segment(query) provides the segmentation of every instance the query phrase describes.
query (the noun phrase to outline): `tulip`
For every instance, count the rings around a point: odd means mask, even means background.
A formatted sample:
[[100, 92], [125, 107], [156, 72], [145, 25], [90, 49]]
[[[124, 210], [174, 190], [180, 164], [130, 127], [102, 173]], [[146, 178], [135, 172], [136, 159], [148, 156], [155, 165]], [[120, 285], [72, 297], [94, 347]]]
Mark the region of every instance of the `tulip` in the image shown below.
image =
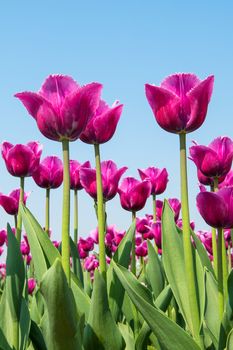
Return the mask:
[[[23, 204], [24, 194], [24, 178], [27, 177], [32, 176], [39, 166], [40, 158], [42, 151], [42, 145], [39, 144], [39, 142], [30, 142], [26, 145], [18, 144], [14, 146], [8, 142], [3, 142], [1, 148], [2, 156], [5, 162], [7, 169], [12, 176], [20, 177], [20, 198], [19, 202]], [[22, 218], [19, 210], [17, 221], [17, 232], [16, 237], [20, 243], [21, 238], [22, 224]]]
[[28, 92], [17, 93], [15, 97], [19, 98], [26, 108], [36, 121], [39, 129], [43, 135], [52, 140], [61, 141], [63, 150], [63, 166], [64, 170], [63, 189], [63, 203], [62, 226], [62, 263], [69, 284], [70, 286], [70, 239], [69, 235], [70, 227], [70, 185], [69, 162], [69, 141], [73, 141], [77, 140], [85, 128], [90, 118], [94, 115], [99, 104], [100, 96], [102, 85], [98, 83], [93, 83], [80, 87], [71, 77], [59, 75], [50, 75], [47, 79], [38, 93]]
[[40, 187], [46, 189], [46, 195], [45, 218], [45, 232], [49, 235], [50, 221], [50, 189], [54, 189], [58, 188], [62, 184], [63, 178], [63, 166], [62, 162], [58, 157], [54, 156], [50, 156], [43, 159], [36, 171], [33, 175], [33, 178], [36, 184]]
[[[177, 227], [178, 227], [182, 230], [183, 225], [182, 220], [183, 219], [178, 219], [176, 222]], [[191, 221], [190, 223], [190, 227], [194, 232], [195, 226], [195, 225], [194, 221]]]
[[6, 229], [1, 229], [0, 232], [0, 247], [2, 247], [6, 241], [7, 237], [7, 233]]
[[196, 234], [197, 236], [201, 241], [210, 255], [213, 255], [212, 237], [212, 233], [207, 231], [198, 231]]
[[[178, 220], [180, 213], [181, 208], [181, 204], [179, 200], [176, 198], [170, 198], [169, 197], [168, 202], [170, 206], [173, 211], [174, 215], [174, 218], [175, 222]], [[158, 200], [156, 202], [156, 213], [157, 219], [161, 221], [162, 218], [163, 202], [164, 201]]]
[[34, 290], [35, 290], [36, 284], [36, 282], [34, 278], [29, 278], [28, 281], [28, 294], [31, 295], [32, 295]]
[[152, 230], [155, 242], [157, 248], [160, 250], [162, 249], [162, 232], [161, 221], [157, 221], [157, 222], [152, 224], [151, 229]]
[[[115, 163], [111, 160], [101, 162], [101, 173], [103, 189], [103, 198], [104, 202], [113, 199], [117, 193], [118, 189], [118, 184], [122, 175], [127, 169], [127, 167], [123, 167], [118, 169]], [[95, 169], [85, 168], [80, 168], [80, 180], [83, 187], [88, 194], [96, 201], [97, 199], [97, 192], [96, 173]]]
[[122, 112], [123, 107], [124, 106], [117, 101], [110, 108], [105, 101], [101, 100], [97, 109], [93, 117], [89, 121], [83, 133], [81, 134], [80, 139], [84, 142], [90, 144], [102, 144], [108, 141], [112, 138], [114, 134]]
[[142, 180], [147, 179], [149, 179], [151, 183], [151, 191], [153, 206], [153, 220], [155, 223], [156, 219], [156, 195], [162, 194], [165, 190], [167, 186], [168, 180], [168, 174], [166, 168], [160, 169], [154, 167], [150, 167], [148, 168], [143, 170], [139, 169], [138, 168], [139, 174]]
[[99, 264], [99, 262], [95, 255], [91, 255], [85, 259], [84, 264], [84, 269], [88, 271], [88, 272], [93, 271], [97, 268], [98, 268]]
[[210, 76], [201, 82], [198, 77], [193, 74], [180, 73], [169, 76], [163, 81], [160, 87], [146, 84], [146, 96], [158, 123], [162, 128], [169, 132], [179, 134], [180, 146], [181, 194], [182, 209], [183, 229], [183, 235], [184, 255], [186, 271], [186, 277], [188, 289], [188, 298], [193, 317], [193, 324], [192, 335], [197, 342], [201, 347], [202, 341], [199, 332], [200, 317], [198, 307], [197, 296], [195, 292], [195, 272], [192, 254], [192, 249], [190, 235], [190, 229], [189, 225], [190, 221], [189, 214], [188, 191], [187, 166], [186, 151], [186, 134], [199, 128], [203, 123], [205, 119], [209, 102], [211, 97], [213, 87], [214, 77]]
[[78, 191], [84, 188], [81, 184], [80, 179], [80, 169], [83, 168], [90, 168], [91, 166], [90, 162], [88, 161], [82, 164], [75, 160], [70, 160], [70, 189], [74, 190], [74, 242], [77, 246], [78, 236]]
[[190, 151], [191, 159], [195, 163], [197, 167], [205, 176], [213, 178], [218, 178], [226, 175], [229, 171], [231, 167], [233, 158], [233, 142], [230, 138], [226, 137], [218, 137], [211, 142], [208, 146], [204, 146], [195, 144], [194, 146], [190, 147]]
[[94, 248], [94, 242], [91, 237], [89, 237], [85, 239], [81, 238], [79, 239], [78, 246], [80, 249], [88, 252], [93, 250]]
[[141, 257], [145, 257], [148, 253], [148, 251], [147, 242], [145, 241], [143, 241], [140, 245], [136, 246], [135, 252], [137, 256]]

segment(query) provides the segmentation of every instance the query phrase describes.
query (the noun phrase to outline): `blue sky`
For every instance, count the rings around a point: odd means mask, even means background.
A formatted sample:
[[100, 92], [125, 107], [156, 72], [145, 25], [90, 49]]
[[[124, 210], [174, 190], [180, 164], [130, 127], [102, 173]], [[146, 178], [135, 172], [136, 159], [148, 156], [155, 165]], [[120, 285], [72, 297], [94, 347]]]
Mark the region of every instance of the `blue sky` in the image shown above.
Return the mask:
[[[38, 1], [2, 2], [0, 6], [0, 41], [1, 45], [0, 84], [0, 111], [1, 115], [0, 142], [7, 140], [13, 143], [25, 143], [31, 140], [39, 140], [44, 146], [43, 156], [54, 154], [61, 156], [61, 144], [46, 139], [38, 130], [34, 120], [27, 113], [18, 100], [13, 97], [14, 93], [26, 90], [37, 91], [49, 73], [59, 73], [71, 75], [82, 84], [97, 80], [104, 84], [103, 97], [110, 104], [118, 98], [125, 106], [115, 137], [101, 147], [102, 160], [112, 159], [120, 166], [128, 166], [127, 176], [137, 176], [137, 168], [144, 168], [149, 166], [166, 167], [169, 173], [169, 182], [165, 197], [179, 197], [179, 156], [178, 136], [164, 132], [156, 123], [144, 94], [144, 83], [159, 84], [164, 77], [175, 72], [194, 72], [202, 79], [211, 74], [215, 74], [215, 86], [206, 121], [200, 129], [188, 136], [188, 146], [193, 138], [202, 144], [207, 144], [216, 136], [233, 134], [233, 98], [233, 73], [232, 16], [233, 6], [231, 1], [156, 1], [51, 1]], [[80, 195], [80, 234], [84, 236], [97, 225], [92, 200], [82, 191]], [[43, 225], [44, 221], [44, 191], [36, 187], [31, 179], [26, 180], [26, 190], [33, 190], [27, 205]], [[130, 213], [121, 210], [118, 196], [108, 204], [108, 224], [116, 223], [119, 229], [127, 228], [130, 222]], [[199, 215], [195, 206], [195, 198], [198, 191], [195, 166], [189, 160], [189, 180], [191, 217], [197, 222], [197, 228], [206, 227]], [[52, 205], [51, 224], [53, 231], [53, 237], [59, 239], [60, 233], [62, 191], [59, 189], [52, 192]], [[78, 141], [71, 144], [71, 158], [81, 161], [90, 160], [94, 165], [93, 147]], [[7, 193], [18, 186], [18, 179], [8, 175], [2, 159], [0, 159], [0, 192]], [[13, 222], [0, 207], [0, 227], [4, 227], [7, 220]], [[149, 200], [146, 208], [139, 213], [140, 216], [151, 211], [151, 204]]]

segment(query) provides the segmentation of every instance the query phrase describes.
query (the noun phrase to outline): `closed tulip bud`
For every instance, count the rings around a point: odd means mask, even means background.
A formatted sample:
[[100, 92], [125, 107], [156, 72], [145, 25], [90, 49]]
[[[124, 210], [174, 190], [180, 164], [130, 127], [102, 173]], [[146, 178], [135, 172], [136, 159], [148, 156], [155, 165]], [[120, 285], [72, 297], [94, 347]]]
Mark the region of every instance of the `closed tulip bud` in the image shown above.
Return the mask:
[[139, 174], [142, 180], [147, 179], [150, 181], [151, 185], [151, 194], [154, 195], [158, 195], [163, 193], [166, 189], [168, 181], [168, 174], [166, 168], [160, 169], [154, 167], [150, 167], [146, 169], [138, 169]]
[[42, 160], [42, 161], [36, 171], [33, 175], [33, 178], [37, 185], [42, 188], [47, 189], [55, 189], [59, 187], [62, 183], [63, 179], [63, 164], [61, 160], [58, 157], [54, 156], [49, 156]]
[[195, 74], [184, 73], [180, 73], [169, 76], [162, 82], [160, 86], [156, 86], [148, 84], [145, 85], [146, 95], [148, 101], [151, 107], [157, 122], [162, 128], [171, 133], [189, 133], [199, 128], [203, 123], [206, 117], [209, 102], [212, 94], [214, 78], [212, 75], [202, 81]]
[[29, 278], [28, 281], [28, 294], [31, 295], [32, 295], [34, 290], [35, 290], [36, 284], [36, 282], [34, 278]]

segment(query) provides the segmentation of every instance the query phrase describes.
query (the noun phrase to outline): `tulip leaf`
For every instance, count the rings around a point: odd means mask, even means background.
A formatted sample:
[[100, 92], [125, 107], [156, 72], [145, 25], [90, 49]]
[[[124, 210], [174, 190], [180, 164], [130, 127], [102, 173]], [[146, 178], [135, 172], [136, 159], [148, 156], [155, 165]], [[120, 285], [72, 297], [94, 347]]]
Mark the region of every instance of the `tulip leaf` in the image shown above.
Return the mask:
[[29, 337], [33, 345], [33, 348], [41, 350], [48, 350], [45, 343], [40, 327], [33, 321], [31, 321], [31, 325], [30, 330]]
[[162, 269], [161, 262], [154, 248], [149, 240], [147, 241], [148, 249], [148, 262], [146, 266], [146, 273], [147, 279], [149, 282], [153, 291], [155, 299], [156, 299], [159, 294], [160, 294], [164, 287], [164, 275]]
[[[121, 284], [116, 274], [113, 269], [112, 263], [111, 262], [107, 272], [108, 289], [109, 305], [113, 316], [116, 322], [117, 321], [120, 313], [123, 302], [124, 296], [124, 289]], [[135, 233], [136, 224], [133, 222], [128, 231], [120, 243], [113, 257], [114, 261], [125, 267], [128, 267], [130, 262], [130, 256], [132, 245], [132, 243]]]
[[124, 339], [125, 343], [125, 349], [123, 350], [135, 350], [135, 344], [134, 335], [132, 330], [129, 326], [128, 324], [118, 323], [118, 327]]
[[21, 304], [20, 320], [19, 324], [20, 330], [19, 335], [20, 333], [20, 350], [22, 350], [26, 349], [26, 348], [28, 341], [31, 323], [30, 315], [27, 304], [25, 299], [23, 297]]
[[163, 350], [200, 350], [199, 346], [196, 343], [184, 330], [171, 320], [163, 313], [154, 306], [152, 301], [148, 294], [148, 290], [144, 286], [139, 283], [134, 275], [123, 267], [119, 266], [114, 263], [114, 270], [116, 271], [117, 275], [130, 298], [136, 307], [150, 327], [154, 334], [157, 338]]
[[80, 282], [74, 277], [77, 277], [73, 275], [71, 281], [71, 288], [73, 292], [74, 297], [76, 304], [77, 310], [78, 310], [80, 314], [85, 314], [86, 319], [87, 319], [89, 314], [90, 308], [90, 304], [91, 302], [89, 297], [80, 286], [79, 284]]
[[195, 233], [191, 230], [191, 235], [193, 239], [198, 253], [202, 264], [204, 269], [205, 266], [215, 277], [215, 273], [212, 265], [205, 248], [204, 247], [200, 240]]
[[[175, 224], [173, 211], [166, 200], [165, 203], [162, 218], [162, 231], [163, 229], [162, 243], [163, 251], [167, 252], [163, 256], [163, 262], [166, 275], [171, 288], [181, 313], [191, 331], [193, 328], [193, 322], [192, 311], [190, 307], [188, 295], [188, 288], [185, 276], [186, 276], [186, 270], [184, 258], [183, 241], [182, 233], [179, 233]], [[198, 296], [200, 319], [200, 328], [203, 317], [205, 300], [204, 287], [204, 272], [198, 255], [194, 249], [192, 249], [193, 253], [194, 266], [196, 274], [195, 273], [196, 292]]]
[[81, 283], [83, 289], [84, 287], [83, 276], [83, 272], [82, 268], [78, 251], [77, 247], [76, 247], [74, 242], [70, 236], [70, 247], [72, 259], [73, 265], [73, 271], [76, 276], [79, 280]]
[[50, 350], [65, 350], [81, 349], [80, 338], [80, 333], [78, 327], [78, 319], [75, 301], [72, 291], [68, 286], [66, 277], [59, 259], [56, 259], [51, 268], [47, 271], [42, 280], [40, 285], [40, 289], [45, 301], [46, 308], [46, 312], [44, 316], [44, 321], [47, 326], [46, 339], [47, 348]]
[[227, 340], [227, 346], [226, 350], [232, 350], [233, 348], [233, 329], [232, 329], [229, 334]]
[[11, 313], [9, 307], [6, 297], [6, 288], [5, 288], [1, 298], [0, 309], [0, 316], [1, 314], [0, 321], [0, 349], [3, 350], [12, 350], [13, 338], [11, 317]]
[[97, 350], [95, 349], [104, 350], [119, 350], [124, 349], [124, 342], [120, 332], [113, 318], [109, 308], [108, 301], [106, 284], [98, 270], [95, 270], [93, 291], [89, 316], [86, 327], [84, 333], [84, 344], [86, 349], [91, 350]]

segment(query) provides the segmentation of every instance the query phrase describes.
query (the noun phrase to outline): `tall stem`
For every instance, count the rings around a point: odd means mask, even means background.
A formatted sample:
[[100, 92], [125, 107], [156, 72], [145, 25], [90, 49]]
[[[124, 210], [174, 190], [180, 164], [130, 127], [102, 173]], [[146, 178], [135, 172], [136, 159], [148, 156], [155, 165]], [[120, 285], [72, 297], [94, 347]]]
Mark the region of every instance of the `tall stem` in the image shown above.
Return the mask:
[[[132, 245], [131, 256], [132, 254], [131, 263], [131, 271], [135, 276], [136, 274], [136, 262], [135, 245], [135, 233], [132, 241]], [[136, 219], [136, 212], [132, 212], [132, 221], [133, 223]]]
[[199, 336], [200, 319], [196, 291], [194, 269], [191, 241], [190, 234], [190, 219], [189, 214], [188, 191], [187, 168], [186, 143], [186, 134], [180, 134], [180, 158], [181, 192], [182, 215], [183, 231], [184, 259], [185, 260], [186, 276], [186, 280], [188, 291], [189, 305], [192, 313], [193, 323], [193, 328], [191, 331], [195, 339], [200, 345], [200, 334]]
[[[214, 228], [212, 228], [212, 244], [213, 256], [213, 260], [214, 270], [217, 276], [217, 268], [218, 264], [217, 259], [218, 259], [217, 248], [216, 229]], [[213, 180], [214, 182], [212, 187], [211, 185], [211, 190], [212, 192], [216, 192], [218, 189], [218, 178], [214, 178]]]
[[15, 233], [17, 230], [17, 214], [15, 215], [14, 216], [15, 230], [16, 230]]
[[74, 242], [77, 247], [78, 237], [78, 191], [76, 188], [74, 191]]
[[227, 256], [225, 242], [224, 234], [223, 232], [222, 243], [222, 261], [223, 279], [223, 286], [224, 300], [227, 300], [228, 296], [228, 290], [227, 285], [228, 273], [227, 260]]
[[105, 281], [106, 279], [106, 266], [105, 245], [105, 214], [103, 196], [103, 192], [102, 181], [101, 172], [100, 151], [99, 146], [100, 145], [96, 144], [94, 145], [95, 153], [96, 171], [97, 193], [97, 211], [98, 221], [99, 243], [99, 261], [100, 271], [104, 279]]
[[70, 240], [69, 242], [70, 237], [69, 232], [70, 234], [70, 183], [69, 160], [69, 140], [62, 140], [63, 156], [63, 200], [62, 223], [62, 262], [63, 268], [67, 278], [68, 283], [70, 286]]
[[223, 283], [223, 274], [222, 255], [222, 247], [223, 235], [223, 231], [220, 227], [220, 229], [218, 229], [217, 252], [218, 254], [218, 275], [217, 273], [218, 281], [218, 290], [219, 308], [219, 316], [221, 322], [222, 318], [222, 317], [224, 309], [224, 302]]
[[45, 213], [45, 231], [49, 236], [50, 222], [50, 189], [46, 189], [46, 196]]
[[154, 194], [152, 194], [153, 208], [153, 221], [155, 224], [156, 220], [156, 195]]
[[[16, 237], [19, 243], [21, 242], [21, 238], [22, 224], [22, 216], [20, 210], [18, 212], [17, 220], [17, 224]], [[24, 177], [21, 177], [20, 180], [20, 194], [19, 205], [22, 204], [23, 204], [24, 196]]]

